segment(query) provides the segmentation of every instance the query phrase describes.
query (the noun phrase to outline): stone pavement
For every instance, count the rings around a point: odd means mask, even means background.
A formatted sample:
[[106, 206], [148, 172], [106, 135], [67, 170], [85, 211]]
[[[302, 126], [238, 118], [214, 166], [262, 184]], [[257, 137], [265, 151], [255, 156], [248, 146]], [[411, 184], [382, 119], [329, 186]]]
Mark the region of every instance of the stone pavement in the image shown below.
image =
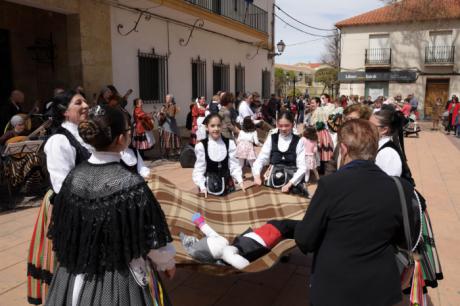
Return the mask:
[[[443, 267], [445, 280], [441, 281], [439, 288], [429, 290], [429, 305], [442, 306], [456, 306], [460, 304], [460, 234], [460, 189], [458, 176], [460, 172], [460, 139], [445, 135], [440, 132], [432, 132], [426, 129], [418, 138], [412, 137], [406, 138], [406, 148], [410, 165], [420, 191], [427, 199]], [[308, 300], [309, 292], [307, 284], [310, 272], [311, 258], [303, 255], [295, 249], [287, 263], [280, 263], [270, 270], [260, 273], [221, 277], [206, 275], [179, 268], [173, 281], [166, 281], [166, 288], [175, 306], [209, 306], [213, 305], [266, 306], [286, 306], [309, 305]], [[32, 228], [38, 209], [35, 207], [18, 209], [7, 213], [0, 214], [0, 306], [26, 305], [26, 285], [25, 281], [26, 265], [25, 259]], [[191, 178], [191, 169], [181, 169], [177, 163], [159, 161], [151, 164], [153, 171], [175, 182], [181, 190], [194, 190]]]

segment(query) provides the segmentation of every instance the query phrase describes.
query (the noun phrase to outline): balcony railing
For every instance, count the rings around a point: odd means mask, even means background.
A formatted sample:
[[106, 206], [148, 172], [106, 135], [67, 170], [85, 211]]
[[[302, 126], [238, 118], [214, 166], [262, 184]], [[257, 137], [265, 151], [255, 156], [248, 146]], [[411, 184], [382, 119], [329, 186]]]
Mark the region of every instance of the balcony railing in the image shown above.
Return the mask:
[[244, 24], [252, 28], [265, 33], [268, 33], [268, 15], [266, 11], [253, 4], [249, 4], [244, 0], [223, 1], [219, 0], [184, 0], [187, 2], [198, 6], [216, 14], [226, 17]]
[[425, 64], [438, 64], [445, 65], [454, 64], [455, 54], [455, 46], [428, 46], [430, 47], [426, 47], [425, 54]]
[[391, 48], [374, 48], [370, 49], [366, 49], [365, 54], [365, 64], [368, 66], [386, 66], [391, 65], [391, 58], [392, 52]]

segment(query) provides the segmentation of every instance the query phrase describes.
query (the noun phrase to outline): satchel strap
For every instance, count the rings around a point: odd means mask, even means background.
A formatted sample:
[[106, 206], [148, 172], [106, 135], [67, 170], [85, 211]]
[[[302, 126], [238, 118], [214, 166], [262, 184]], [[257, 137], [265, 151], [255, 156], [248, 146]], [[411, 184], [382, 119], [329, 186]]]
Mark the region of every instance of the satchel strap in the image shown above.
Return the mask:
[[397, 187], [397, 188], [399, 195], [402, 212], [403, 218], [403, 222], [405, 238], [407, 246], [407, 250], [412, 253], [412, 244], [410, 227], [408, 213], [407, 203], [405, 195], [400, 179], [397, 177], [391, 177], [394, 181]]

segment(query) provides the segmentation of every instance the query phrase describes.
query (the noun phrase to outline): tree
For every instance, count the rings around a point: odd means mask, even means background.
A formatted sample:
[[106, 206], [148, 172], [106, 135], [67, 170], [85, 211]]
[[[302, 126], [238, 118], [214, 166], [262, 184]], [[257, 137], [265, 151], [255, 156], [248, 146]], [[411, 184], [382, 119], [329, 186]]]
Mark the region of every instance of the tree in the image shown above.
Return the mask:
[[334, 35], [328, 38], [327, 39], [325, 43], [325, 50], [320, 59], [323, 64], [327, 64], [335, 68], [339, 68], [340, 66], [340, 36], [338, 32], [337, 31]]
[[292, 71], [288, 71], [284, 70], [281, 68], [275, 68], [275, 89], [276, 93], [280, 96], [284, 94], [287, 95], [288, 88], [288, 80], [292, 80], [296, 74]]
[[317, 82], [322, 83], [324, 87], [323, 90], [323, 94], [328, 88], [330, 93], [334, 92], [334, 88], [337, 88], [338, 82], [337, 77], [337, 73], [338, 69], [336, 68], [323, 68], [318, 70], [315, 74], [315, 78]]
[[279, 97], [280, 96], [281, 96], [284, 91], [286, 82], [284, 70], [280, 68], [275, 68], [275, 91]]

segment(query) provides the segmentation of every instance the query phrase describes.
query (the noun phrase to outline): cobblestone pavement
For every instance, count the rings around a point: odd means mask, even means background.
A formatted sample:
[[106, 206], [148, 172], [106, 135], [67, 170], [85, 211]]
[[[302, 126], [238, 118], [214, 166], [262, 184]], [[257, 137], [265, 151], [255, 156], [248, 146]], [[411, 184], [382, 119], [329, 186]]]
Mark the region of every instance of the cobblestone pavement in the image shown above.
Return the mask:
[[[460, 215], [460, 189], [459, 185], [460, 161], [460, 139], [437, 132], [425, 129], [418, 138], [412, 137], [406, 138], [406, 148], [410, 166], [416, 179], [417, 187], [427, 199], [446, 280], [441, 281], [439, 288], [429, 290], [429, 305], [442, 306], [460, 306]], [[243, 274], [236, 276], [219, 277], [202, 274], [179, 268], [174, 281], [166, 281], [166, 288], [175, 306], [209, 306], [213, 305], [264, 306], [287, 306], [308, 305], [309, 290], [307, 286], [312, 258], [305, 256], [296, 250], [291, 253], [289, 262], [276, 264], [271, 270], [254, 274]], [[33, 200], [21, 204], [19, 209], [0, 214], [0, 306], [26, 305], [26, 255], [33, 224], [36, 219], [38, 200]], [[191, 169], [183, 169], [176, 163], [161, 161], [149, 163], [154, 172], [174, 181], [180, 189], [195, 190], [191, 181]], [[2, 193], [1, 202], [6, 200]]]

